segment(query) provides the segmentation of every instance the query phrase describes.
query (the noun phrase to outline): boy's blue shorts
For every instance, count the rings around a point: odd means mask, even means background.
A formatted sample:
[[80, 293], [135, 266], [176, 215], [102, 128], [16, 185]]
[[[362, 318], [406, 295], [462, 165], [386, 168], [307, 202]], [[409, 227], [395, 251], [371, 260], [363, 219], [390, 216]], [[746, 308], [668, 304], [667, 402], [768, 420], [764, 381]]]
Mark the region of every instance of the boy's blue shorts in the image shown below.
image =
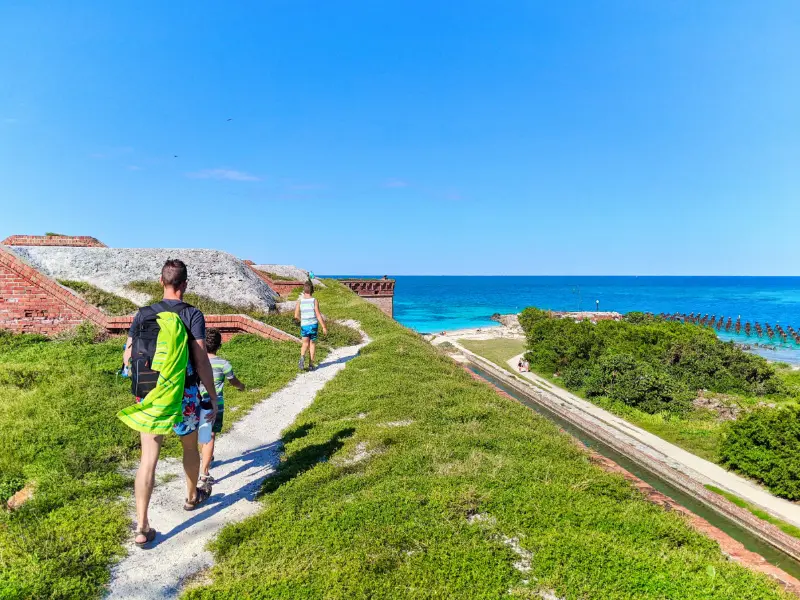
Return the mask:
[[312, 341], [316, 341], [318, 334], [318, 324], [313, 324], [311, 325], [301, 326], [301, 338], [308, 338]]

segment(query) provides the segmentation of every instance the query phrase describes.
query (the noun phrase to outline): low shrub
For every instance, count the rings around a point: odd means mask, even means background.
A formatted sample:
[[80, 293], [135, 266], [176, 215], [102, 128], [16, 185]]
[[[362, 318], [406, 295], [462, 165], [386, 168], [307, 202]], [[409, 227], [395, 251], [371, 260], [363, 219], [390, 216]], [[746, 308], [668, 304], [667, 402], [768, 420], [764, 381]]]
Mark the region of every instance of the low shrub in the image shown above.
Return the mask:
[[674, 412], [686, 412], [691, 406], [692, 394], [684, 385], [669, 374], [666, 370], [635, 359], [628, 354], [618, 354], [602, 357], [589, 371], [585, 381], [587, 397], [602, 396], [617, 400], [651, 414], [665, 411]]
[[720, 455], [722, 463], [732, 469], [760, 481], [774, 493], [791, 500], [800, 500], [800, 407], [795, 406], [780, 408], [760, 408], [741, 416], [735, 421], [731, 422], [720, 446]]

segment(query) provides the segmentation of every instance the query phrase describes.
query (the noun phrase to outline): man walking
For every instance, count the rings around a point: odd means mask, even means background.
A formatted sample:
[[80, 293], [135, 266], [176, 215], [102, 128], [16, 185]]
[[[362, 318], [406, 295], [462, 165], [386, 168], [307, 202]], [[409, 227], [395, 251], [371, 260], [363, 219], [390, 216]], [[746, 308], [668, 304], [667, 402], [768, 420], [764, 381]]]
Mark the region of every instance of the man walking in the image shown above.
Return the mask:
[[186, 478], [187, 494], [183, 509], [192, 510], [207, 500], [211, 489], [198, 488], [200, 461], [197, 438], [200, 415], [200, 397], [198, 389], [198, 377], [205, 387], [212, 403], [212, 411], [207, 418], [212, 423], [217, 416], [217, 399], [212, 370], [205, 347], [206, 329], [204, 316], [200, 310], [183, 302], [188, 280], [186, 264], [179, 260], [170, 258], [163, 266], [160, 281], [163, 288], [163, 301], [140, 310], [132, 322], [122, 361], [131, 372], [134, 391], [137, 404], [122, 410], [118, 415], [126, 424], [140, 432], [142, 449], [141, 460], [135, 481], [137, 524], [135, 543], [141, 547], [151, 543], [157, 534], [148, 521], [148, 508], [154, 485], [156, 467], [165, 433], [171, 428], [180, 438], [183, 449], [183, 465]]

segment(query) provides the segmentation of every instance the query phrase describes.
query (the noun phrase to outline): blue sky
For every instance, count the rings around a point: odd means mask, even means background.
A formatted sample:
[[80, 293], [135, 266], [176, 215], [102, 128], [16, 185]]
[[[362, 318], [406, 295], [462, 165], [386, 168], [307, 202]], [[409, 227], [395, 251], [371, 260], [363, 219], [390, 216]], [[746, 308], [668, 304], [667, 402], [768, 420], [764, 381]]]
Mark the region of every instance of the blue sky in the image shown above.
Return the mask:
[[0, 235], [51, 231], [93, 235], [113, 246], [210, 247], [261, 262], [295, 263], [322, 273], [393, 274], [798, 274], [800, 201], [800, 4], [795, 1], [540, 1], [474, 2], [414, 1], [116, 2], [3, 0], [0, 15]]

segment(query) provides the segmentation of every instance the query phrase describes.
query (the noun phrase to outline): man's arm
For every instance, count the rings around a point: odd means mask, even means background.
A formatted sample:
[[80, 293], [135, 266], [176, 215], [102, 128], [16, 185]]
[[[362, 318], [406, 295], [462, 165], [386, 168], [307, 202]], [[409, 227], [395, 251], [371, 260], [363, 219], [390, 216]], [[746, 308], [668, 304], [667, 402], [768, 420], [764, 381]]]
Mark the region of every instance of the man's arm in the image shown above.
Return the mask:
[[294, 313], [294, 319], [298, 321], [300, 320], [300, 301], [298, 297]]
[[212, 402], [212, 413], [206, 418], [210, 423], [215, 420], [218, 409], [218, 404], [216, 390], [214, 383], [212, 367], [211, 367], [204, 340], [197, 339], [190, 341], [190, 352], [193, 365]]
[[323, 334], [327, 335], [327, 327], [323, 317], [319, 309], [319, 302], [316, 300], [314, 304], [315, 308], [315, 312], [317, 319], [321, 325], [323, 330]]

